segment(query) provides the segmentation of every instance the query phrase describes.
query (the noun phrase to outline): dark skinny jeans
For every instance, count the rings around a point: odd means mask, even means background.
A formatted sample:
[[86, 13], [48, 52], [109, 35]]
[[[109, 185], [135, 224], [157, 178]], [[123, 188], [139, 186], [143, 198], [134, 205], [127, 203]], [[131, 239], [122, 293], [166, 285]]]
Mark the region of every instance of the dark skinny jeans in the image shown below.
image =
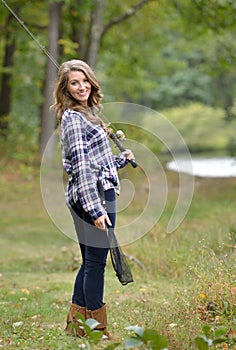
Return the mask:
[[[89, 310], [95, 310], [100, 308], [103, 306], [104, 284], [104, 276], [108, 250], [109, 250], [108, 246], [107, 233], [95, 227], [90, 215], [83, 210], [79, 203], [76, 203], [71, 211], [78, 239], [82, 257], [82, 263], [74, 282], [74, 289], [72, 299], [72, 303], [85, 307]], [[112, 224], [113, 229], [115, 225], [116, 215], [116, 198], [115, 192], [112, 188], [104, 192], [105, 196], [108, 215]]]

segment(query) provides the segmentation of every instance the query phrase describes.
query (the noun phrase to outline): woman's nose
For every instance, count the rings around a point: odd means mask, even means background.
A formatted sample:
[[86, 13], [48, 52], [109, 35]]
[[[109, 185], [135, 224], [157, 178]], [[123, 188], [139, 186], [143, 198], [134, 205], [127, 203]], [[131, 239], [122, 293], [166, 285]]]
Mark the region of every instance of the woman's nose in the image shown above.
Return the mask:
[[82, 81], [79, 85], [79, 89], [82, 90], [86, 89], [85, 88], [85, 86], [83, 82]]

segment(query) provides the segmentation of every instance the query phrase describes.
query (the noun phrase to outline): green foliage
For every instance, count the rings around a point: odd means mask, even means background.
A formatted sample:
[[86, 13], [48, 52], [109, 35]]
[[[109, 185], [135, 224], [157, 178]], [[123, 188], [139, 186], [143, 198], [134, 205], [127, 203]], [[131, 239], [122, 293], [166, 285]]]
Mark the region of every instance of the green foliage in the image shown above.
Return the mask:
[[[34, 169], [32, 167], [38, 160], [38, 143], [39, 127], [37, 124], [37, 120], [33, 119], [26, 124], [25, 115], [13, 116], [13, 115], [9, 117], [10, 123], [10, 131], [7, 136], [8, 139], [0, 138], [1, 160], [2, 161], [1, 166], [4, 164], [11, 163], [12, 161], [21, 162], [22, 171], [24, 166], [32, 168], [30, 171]], [[15, 122], [16, 118], [18, 120]]]
[[95, 320], [90, 318], [85, 320], [84, 316], [79, 313], [77, 313], [76, 316], [78, 321], [81, 325], [82, 326], [78, 326], [83, 329], [86, 335], [85, 339], [85, 343], [89, 344], [87, 345], [89, 346], [84, 349], [90, 349], [90, 345], [97, 345], [99, 341], [103, 338], [103, 333], [100, 331], [95, 330], [95, 329], [99, 324], [100, 323]]
[[197, 349], [202, 350], [206, 350], [210, 348], [210, 347], [214, 347], [215, 349], [215, 345], [221, 344], [225, 344], [227, 348], [227, 344], [232, 345], [233, 347], [234, 340], [226, 336], [227, 332], [227, 328], [218, 327], [214, 328], [208, 325], [204, 325], [202, 328], [203, 335], [199, 336], [195, 338], [195, 343], [197, 347]]
[[182, 15], [185, 21], [186, 28], [190, 28], [199, 34], [201, 31], [205, 31], [207, 28], [212, 30], [217, 33], [217, 32], [222, 31], [227, 28], [235, 28], [235, 23], [234, 19], [236, 14], [236, 10], [234, 2], [230, 0], [208, 0], [210, 1], [200, 0], [190, 2], [187, 0], [178, 0], [174, 2], [177, 9]]
[[[101, 52], [103, 59], [99, 61], [99, 73], [101, 77], [105, 98], [109, 101], [125, 100], [143, 104], [159, 110], [164, 108], [182, 105], [190, 101], [196, 101], [225, 108], [233, 104], [233, 96], [235, 96], [235, 59], [234, 55], [235, 47], [232, 30], [235, 26], [233, 22], [221, 27], [220, 17], [216, 16], [220, 28], [219, 32], [209, 30], [208, 25], [202, 20], [199, 8], [204, 7], [204, 12], [221, 12], [221, 4], [205, 3], [200, 4], [189, 2], [175, 1], [167, 3], [160, 1], [158, 5], [154, 2], [145, 7], [134, 19], [121, 23], [119, 32], [114, 29], [103, 39], [105, 43]], [[222, 88], [220, 81], [225, 80], [227, 88]], [[226, 13], [230, 12], [232, 4], [228, 3]], [[198, 24], [192, 21], [196, 14]], [[192, 20], [186, 20], [190, 16]]]
[[174, 74], [160, 77], [156, 87], [153, 91], [149, 93], [149, 98], [151, 102], [152, 100], [154, 106], [163, 107], [180, 106], [185, 104], [189, 101], [197, 101], [208, 104], [212, 103], [212, 97], [210, 93], [210, 79], [208, 75], [203, 73], [204, 72], [199, 72], [199, 68], [194, 68], [186, 67], [185, 71], [176, 71]]
[[124, 345], [125, 349], [131, 349], [145, 345], [151, 350], [167, 350], [168, 343], [167, 338], [166, 336], [160, 335], [154, 330], [152, 329], [144, 329], [138, 326], [128, 326], [130, 327], [126, 327], [126, 329], [134, 332], [135, 336], [125, 339]]
[[[99, 54], [97, 75], [101, 83], [105, 101], [127, 101], [146, 105], [159, 111], [168, 108], [180, 107], [194, 101], [221, 108], [228, 119], [233, 118], [233, 110], [235, 91], [235, 20], [235, 7], [232, 1], [168, 1], [149, 1], [137, 14], [113, 27], [104, 35]], [[39, 126], [36, 132], [38, 137], [40, 125], [40, 107], [42, 103], [42, 95], [46, 58], [36, 43], [14, 18], [8, 28], [16, 39], [16, 48], [13, 68], [8, 69], [12, 75], [12, 85], [13, 89], [12, 106], [10, 128], [16, 131], [20, 128], [27, 139], [28, 125], [34, 123]], [[59, 43], [61, 50], [60, 62], [66, 59], [83, 57], [85, 49], [84, 45], [88, 37], [90, 18], [94, 3], [90, 0], [84, 1], [78, 6], [71, 0], [62, 3], [61, 37]], [[48, 2], [43, 1], [22, 3], [18, 0], [13, 0], [10, 5], [16, 12], [19, 8], [19, 16], [43, 46], [47, 47], [48, 33]], [[122, 2], [117, 0], [104, 4], [104, 26], [133, 5], [133, 1]], [[0, 39], [0, 73], [7, 71], [2, 65], [4, 55], [6, 23], [9, 12], [1, 2], [0, 26], [3, 33]], [[225, 141], [225, 135], [217, 137], [216, 148], [227, 147], [231, 155], [235, 150], [234, 135]], [[75, 33], [79, 31], [86, 40], [78, 42]], [[196, 142], [191, 146], [195, 150], [198, 146]], [[203, 145], [203, 149], [208, 149], [209, 145]]]
[[230, 156], [236, 156], [236, 141], [235, 137], [231, 136], [230, 136], [228, 140], [228, 142], [226, 148]]
[[163, 110], [161, 113], [171, 121], [181, 134], [189, 148], [191, 152], [196, 152], [214, 150], [228, 150], [231, 154], [234, 149], [234, 143], [228, 140], [234, 139], [234, 132], [236, 125], [236, 120], [229, 122], [226, 121], [224, 117], [224, 111], [221, 109], [216, 109], [202, 104], [194, 104], [190, 104], [185, 107], [174, 108]]
[[233, 224], [230, 228], [230, 239], [232, 243], [232, 248], [233, 246], [236, 250], [236, 223], [234, 226]]

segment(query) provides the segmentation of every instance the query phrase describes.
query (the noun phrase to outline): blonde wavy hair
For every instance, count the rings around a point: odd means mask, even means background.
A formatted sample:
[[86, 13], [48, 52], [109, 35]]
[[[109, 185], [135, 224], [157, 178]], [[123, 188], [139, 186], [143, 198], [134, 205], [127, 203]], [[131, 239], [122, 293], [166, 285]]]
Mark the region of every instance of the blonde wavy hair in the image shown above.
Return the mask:
[[[78, 111], [84, 114], [86, 118], [90, 121], [103, 127], [105, 127], [105, 125], [101, 119], [97, 114], [101, 109], [100, 103], [103, 96], [102, 96], [99, 83], [92, 69], [88, 64], [81, 60], [77, 60], [73, 59], [65, 62], [61, 65], [59, 69], [57, 81], [55, 86], [54, 93], [55, 103], [51, 107], [56, 113], [57, 120], [61, 123], [61, 119], [63, 114], [66, 109], [70, 109]], [[72, 97], [68, 91], [67, 87], [68, 85], [69, 73], [72, 71], [79, 71], [83, 72], [86, 77], [91, 85], [91, 92], [88, 101], [88, 108], [84, 108], [79, 102]]]

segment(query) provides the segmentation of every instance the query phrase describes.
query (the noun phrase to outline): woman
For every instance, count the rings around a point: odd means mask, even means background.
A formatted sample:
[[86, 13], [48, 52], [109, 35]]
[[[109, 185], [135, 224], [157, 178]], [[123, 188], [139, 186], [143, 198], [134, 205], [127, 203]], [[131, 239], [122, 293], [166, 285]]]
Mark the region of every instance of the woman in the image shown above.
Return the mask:
[[[103, 301], [104, 287], [104, 273], [109, 246], [107, 234], [107, 227], [114, 228], [116, 215], [115, 202], [116, 193], [119, 193], [119, 182], [117, 169], [124, 167], [134, 157], [130, 149], [115, 157], [111, 150], [108, 138], [109, 130], [98, 116], [102, 97], [99, 84], [92, 69], [84, 62], [80, 60], [71, 60], [62, 64], [59, 71], [54, 93], [55, 99], [54, 107], [61, 127], [61, 141], [63, 166], [69, 177], [66, 192], [66, 200], [72, 214], [78, 238], [82, 257], [82, 263], [75, 280], [72, 301], [67, 319], [66, 332], [82, 337], [84, 333], [80, 327], [76, 315], [81, 314], [86, 318], [96, 319], [99, 323], [97, 329], [101, 330], [109, 337], [107, 330], [106, 305]], [[98, 181], [102, 188], [106, 202], [104, 207], [98, 190]]]

